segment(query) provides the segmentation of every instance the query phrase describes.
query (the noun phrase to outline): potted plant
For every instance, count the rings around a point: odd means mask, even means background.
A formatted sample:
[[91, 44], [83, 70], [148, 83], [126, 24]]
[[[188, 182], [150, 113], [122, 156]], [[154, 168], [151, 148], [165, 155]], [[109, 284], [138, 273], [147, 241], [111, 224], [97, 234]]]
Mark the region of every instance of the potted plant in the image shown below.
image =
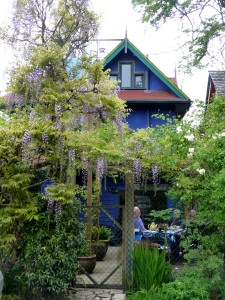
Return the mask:
[[92, 239], [91, 248], [94, 254], [95, 252], [96, 256], [96, 260], [99, 261], [103, 260], [106, 254], [108, 249], [108, 245], [109, 241], [112, 236], [110, 229], [104, 226], [99, 227], [97, 226], [92, 226]]
[[81, 271], [89, 273], [92, 273], [96, 265], [96, 254], [94, 253], [93, 252], [90, 246], [90, 245], [85, 238], [80, 237], [80, 247], [78, 248], [77, 259], [78, 262], [81, 268]]

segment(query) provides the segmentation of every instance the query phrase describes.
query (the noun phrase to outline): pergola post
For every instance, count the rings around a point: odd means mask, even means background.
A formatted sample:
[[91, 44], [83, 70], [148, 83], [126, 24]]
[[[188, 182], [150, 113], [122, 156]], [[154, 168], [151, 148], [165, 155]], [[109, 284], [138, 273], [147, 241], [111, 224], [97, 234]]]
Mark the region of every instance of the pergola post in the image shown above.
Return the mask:
[[132, 273], [132, 263], [131, 250], [133, 250], [134, 246], [134, 223], [133, 219], [134, 199], [134, 190], [133, 173], [128, 173], [130, 174], [126, 174], [125, 193], [125, 207], [123, 215], [123, 220], [124, 228], [123, 232], [124, 236], [123, 235], [124, 245], [124, 257], [123, 280], [123, 286], [127, 287], [128, 283], [128, 281], [131, 277]]

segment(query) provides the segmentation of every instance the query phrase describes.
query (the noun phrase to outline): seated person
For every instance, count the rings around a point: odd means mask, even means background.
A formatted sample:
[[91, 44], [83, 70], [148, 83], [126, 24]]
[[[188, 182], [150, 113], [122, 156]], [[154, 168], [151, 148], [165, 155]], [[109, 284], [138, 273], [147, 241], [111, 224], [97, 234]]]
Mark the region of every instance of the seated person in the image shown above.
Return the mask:
[[134, 207], [134, 229], [138, 229], [141, 232], [146, 231], [146, 229], [140, 216], [141, 214], [141, 212], [139, 208], [138, 207]]
[[[181, 254], [182, 256], [182, 251], [180, 245], [180, 237], [181, 233], [177, 233], [179, 234], [173, 235], [171, 236], [169, 240], [169, 246], [171, 251], [170, 256], [171, 254], [171, 261], [177, 261], [180, 257]], [[175, 209], [173, 212], [173, 218], [168, 223], [169, 226], [179, 226], [184, 229], [184, 225], [181, 218], [181, 213], [179, 209]]]
[[171, 219], [168, 223], [169, 226], [177, 226], [184, 227], [184, 225], [181, 218], [181, 213], [179, 209], [175, 209], [173, 212], [173, 216], [172, 221]]

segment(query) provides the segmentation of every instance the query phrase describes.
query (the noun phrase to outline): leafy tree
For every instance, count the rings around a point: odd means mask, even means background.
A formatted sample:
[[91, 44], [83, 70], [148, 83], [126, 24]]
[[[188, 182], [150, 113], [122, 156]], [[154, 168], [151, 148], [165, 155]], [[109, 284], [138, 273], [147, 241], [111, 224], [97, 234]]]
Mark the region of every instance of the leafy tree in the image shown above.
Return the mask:
[[187, 41], [185, 44], [187, 54], [182, 58], [189, 70], [192, 66], [202, 67], [203, 58], [208, 57], [214, 63], [218, 61], [218, 55], [220, 55], [222, 60], [219, 61], [223, 64], [224, 58], [224, 28], [225, 6], [224, 1], [216, 1], [212, 0], [206, 1], [197, 0], [185, 1], [181, 1], [167, 0], [169, 1], [152, 0], [148, 1], [144, 0], [132, 0], [134, 7], [139, 7], [142, 14], [142, 18], [143, 22], [148, 22], [155, 27], [159, 28], [161, 24], [166, 22], [171, 19], [176, 19], [180, 21], [182, 26], [181, 26]]
[[[87, 174], [89, 165], [96, 176], [96, 193], [98, 193], [103, 174], [98, 167], [99, 158], [111, 164], [120, 162], [123, 158], [123, 137], [116, 123], [118, 119], [123, 128], [122, 120], [126, 113], [124, 102], [116, 96], [116, 83], [110, 80], [108, 71], [104, 72], [102, 68], [102, 63], [87, 57], [81, 57], [77, 66], [73, 67], [68, 63], [66, 67], [64, 58], [70, 47], [61, 47], [53, 42], [35, 48], [29, 63], [19, 66], [16, 73], [12, 72], [9, 92], [5, 97], [6, 107], [8, 111], [9, 119], [0, 126], [0, 134], [2, 141], [0, 148], [1, 163], [0, 167], [1, 203], [0, 225], [1, 231], [1, 262], [5, 270], [14, 265], [12, 270], [21, 266], [24, 272], [22, 287], [28, 289], [33, 293], [47, 291], [58, 294], [65, 291], [71, 283], [78, 269], [76, 258], [80, 246], [79, 241], [81, 229], [81, 224], [78, 219], [80, 206], [80, 197], [87, 198]], [[54, 184], [46, 189], [45, 199], [40, 193], [41, 186], [46, 179], [51, 180]], [[38, 264], [39, 255], [48, 261], [49, 275], [44, 272], [45, 264]], [[40, 247], [33, 247], [31, 241], [35, 239], [36, 235], [40, 236], [39, 243]], [[66, 256], [61, 271], [51, 271], [59, 267], [62, 256]], [[76, 181], [79, 173], [84, 180], [78, 185]], [[35, 287], [30, 283], [35, 276]], [[63, 267], [68, 271], [67, 276], [63, 273]], [[55, 256], [49, 254], [55, 249]]]
[[[15, 46], [18, 52], [26, 50], [34, 47], [53, 42], [61, 47], [69, 45], [66, 57], [72, 54], [76, 50], [83, 50], [87, 44], [95, 35], [98, 29], [97, 16], [89, 8], [89, 1], [87, 0], [34, 0], [14, 0], [12, 17], [8, 25], [1, 28], [1, 39], [12, 46], [15, 52]], [[29, 54], [26, 51], [26, 56]]]

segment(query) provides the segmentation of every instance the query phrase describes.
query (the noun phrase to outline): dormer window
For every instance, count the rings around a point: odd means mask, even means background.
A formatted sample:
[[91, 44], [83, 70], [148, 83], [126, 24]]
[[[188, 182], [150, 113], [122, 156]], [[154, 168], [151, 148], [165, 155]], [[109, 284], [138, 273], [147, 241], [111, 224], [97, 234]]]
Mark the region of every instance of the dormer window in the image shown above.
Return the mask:
[[114, 69], [111, 73], [109, 78], [116, 81], [119, 80], [120, 88], [123, 89], [145, 89], [146, 87], [146, 77], [147, 75], [145, 71], [141, 72], [140, 71], [140, 70], [135, 71], [135, 62], [133, 61], [128, 61], [124, 62], [122, 61], [118, 63], [118, 70]]
[[125, 89], [132, 88], [132, 64], [130, 63], [121, 63], [120, 68], [121, 66], [121, 86], [122, 90], [124, 87]]
[[112, 75], [111, 73], [110, 78], [111, 80], [116, 81], [118, 80], [118, 76], [116, 75]]
[[144, 88], [144, 76], [142, 73], [141, 75], [135, 74], [135, 88], [138, 88], [136, 89], [141, 88], [139, 89]]

